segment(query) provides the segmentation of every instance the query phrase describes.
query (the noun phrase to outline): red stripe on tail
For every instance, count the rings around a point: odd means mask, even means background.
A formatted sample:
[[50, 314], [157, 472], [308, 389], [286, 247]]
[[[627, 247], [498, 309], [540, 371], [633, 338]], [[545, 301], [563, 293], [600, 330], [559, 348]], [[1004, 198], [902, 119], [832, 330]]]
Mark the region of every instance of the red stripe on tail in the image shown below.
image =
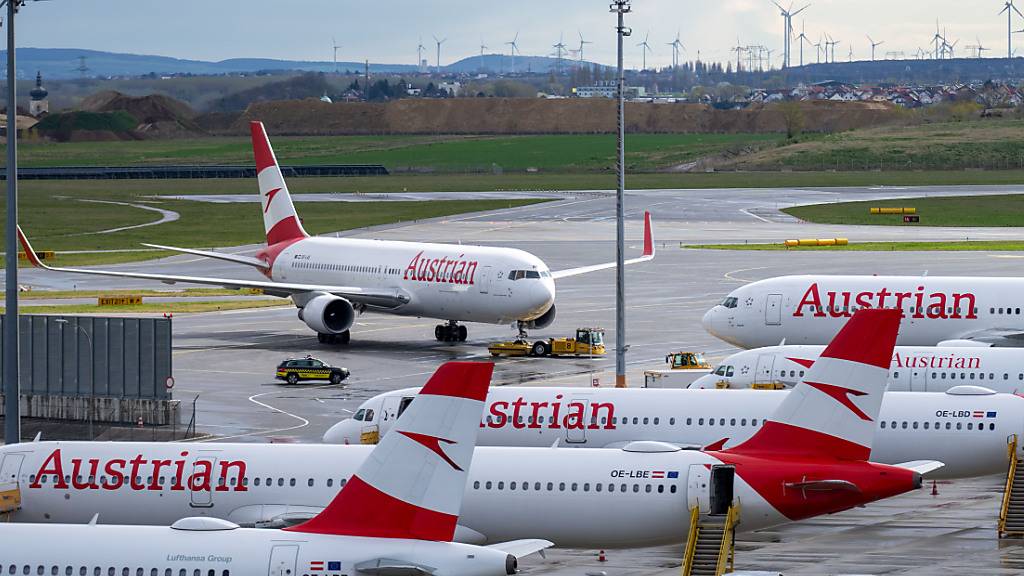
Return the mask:
[[257, 172], [258, 173], [266, 168], [276, 164], [276, 159], [271, 148], [262, 123], [257, 121], [250, 121], [251, 136]]
[[393, 497], [371, 486], [357, 476], [353, 476], [325, 510], [305, 523], [284, 530], [297, 532], [368, 537], [414, 539], [437, 541], [451, 541], [454, 535], [458, 517], [415, 506]]
[[483, 402], [486, 398], [488, 388], [493, 370], [493, 363], [465, 362], [447, 362], [440, 367], [422, 389], [420, 394], [459, 397]]
[[281, 242], [290, 241], [305, 238], [307, 235], [299, 223], [295, 216], [289, 216], [276, 223], [267, 234], [267, 242], [268, 246], [272, 246]]
[[839, 359], [871, 365], [888, 370], [892, 360], [892, 352], [898, 333], [902, 311], [897, 309], [862, 309], [857, 311], [820, 356]]

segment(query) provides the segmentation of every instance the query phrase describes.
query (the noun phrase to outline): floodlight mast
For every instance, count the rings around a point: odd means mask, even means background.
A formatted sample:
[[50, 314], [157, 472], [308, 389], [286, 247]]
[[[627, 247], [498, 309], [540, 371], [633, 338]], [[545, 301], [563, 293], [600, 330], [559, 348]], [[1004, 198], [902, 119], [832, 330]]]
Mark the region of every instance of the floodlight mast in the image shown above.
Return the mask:
[[18, 221], [17, 214], [17, 130], [15, 34], [14, 27], [16, 12], [27, 0], [1, 0], [0, 7], [7, 6], [6, 24], [7, 28], [7, 177], [6, 218], [5, 305], [3, 355], [3, 386], [5, 398], [5, 443], [9, 445], [20, 442], [21, 433], [20, 420], [18, 289], [18, 242], [16, 230]]
[[616, 374], [615, 387], [620, 388], [627, 387], [625, 368], [625, 354], [627, 349], [625, 333], [625, 289], [624, 266], [624, 176], [625, 169], [624, 158], [624, 87], [623, 42], [625, 37], [631, 35], [631, 29], [624, 26], [624, 14], [631, 12], [630, 0], [615, 0], [610, 6], [610, 11], [617, 14], [617, 182], [616, 205], [616, 346], [615, 354], [616, 360]]

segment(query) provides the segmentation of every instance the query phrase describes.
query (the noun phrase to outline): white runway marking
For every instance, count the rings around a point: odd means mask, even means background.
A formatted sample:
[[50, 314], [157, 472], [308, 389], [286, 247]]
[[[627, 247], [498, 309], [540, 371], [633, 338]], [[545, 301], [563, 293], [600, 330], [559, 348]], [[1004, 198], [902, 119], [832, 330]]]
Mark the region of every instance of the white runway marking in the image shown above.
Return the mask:
[[163, 216], [156, 221], [93, 232], [82, 233], [77, 235], [106, 234], [127, 230], [157, 225], [178, 220], [180, 218], [180, 214], [176, 212], [142, 204], [100, 200], [82, 199], [81, 202], [85, 202], [128, 206], [140, 209], [158, 212]]
[[749, 283], [755, 281], [735, 277], [733, 274], [743, 272], [763, 269], [768, 268], [763, 266], [761, 267], [746, 268], [734, 270], [726, 273], [723, 276], [728, 279], [738, 282], [745, 283]]
[[739, 211], [742, 213], [757, 219], [763, 222], [771, 224], [772, 222], [769, 220], [760, 216], [754, 214], [748, 211], [748, 209], [740, 209]]
[[273, 411], [290, 417], [300, 421], [300, 424], [284, 428], [259, 430], [252, 432], [228, 436], [212, 438], [204, 438], [196, 442], [219, 441], [257, 435], [266, 435], [280, 433], [298, 429], [309, 425], [309, 420], [297, 415], [275, 407], [255, 399], [268, 394], [275, 394], [276, 392], [265, 392], [247, 397], [249, 401]]

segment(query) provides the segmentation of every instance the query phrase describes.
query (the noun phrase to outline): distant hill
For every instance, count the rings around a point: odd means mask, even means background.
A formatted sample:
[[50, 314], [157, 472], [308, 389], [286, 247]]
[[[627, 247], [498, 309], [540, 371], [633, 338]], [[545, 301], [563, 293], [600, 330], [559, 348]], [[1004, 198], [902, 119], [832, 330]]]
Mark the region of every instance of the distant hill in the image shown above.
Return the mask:
[[[301, 71], [330, 72], [335, 69], [332, 61], [301, 61], [264, 58], [234, 58], [215, 62], [174, 58], [165, 56], [119, 53], [81, 49], [47, 48], [19, 48], [17, 52], [19, 77], [26, 79], [34, 77], [37, 70], [48, 80], [80, 78], [81, 57], [85, 57], [86, 76], [94, 77], [184, 74], [208, 75], [270, 71]], [[515, 72], [545, 73], [556, 66], [556, 58], [516, 55], [515, 60]], [[508, 72], [512, 70], [512, 61], [508, 55], [489, 54], [484, 56], [482, 69], [492, 72]], [[448, 72], [475, 72], [481, 69], [481, 57], [476, 56], [461, 59], [442, 68]], [[399, 73], [416, 72], [417, 66], [410, 64], [395, 64], [370, 62], [371, 71]], [[365, 62], [342, 61], [337, 64], [340, 70], [363, 70]], [[6, 61], [6, 50], [0, 50], [0, 61]], [[570, 60], [564, 60], [565, 67], [571, 66]]]

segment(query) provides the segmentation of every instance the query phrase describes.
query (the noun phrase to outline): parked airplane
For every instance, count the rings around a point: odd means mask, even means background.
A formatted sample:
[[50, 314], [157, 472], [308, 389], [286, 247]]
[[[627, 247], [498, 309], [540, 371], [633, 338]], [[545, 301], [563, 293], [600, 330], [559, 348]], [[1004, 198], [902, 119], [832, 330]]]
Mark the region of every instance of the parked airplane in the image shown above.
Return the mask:
[[[517, 573], [517, 558], [553, 545], [544, 540], [523, 540], [485, 547], [452, 542], [472, 457], [476, 432], [493, 365], [477, 363], [453, 363], [442, 366], [421, 392], [420, 401], [397, 422], [396, 433], [383, 440], [324, 509], [307, 521], [283, 530], [246, 529], [223, 519], [196, 516], [175, 521], [170, 527], [98, 526], [96, 517], [82, 525], [23, 524], [0, 523], [0, 572], [7, 574], [183, 574], [231, 576], [318, 574], [329, 576], [357, 573], [374, 575], [505, 576]], [[191, 469], [194, 477], [205, 462], [197, 461]], [[148, 514], [147, 509], [136, 509], [134, 514]]]
[[[811, 370], [809, 377], [780, 403], [771, 418], [745, 442], [721, 451], [684, 450], [662, 442], [634, 442], [618, 450], [492, 447], [476, 449], [456, 539], [477, 543], [512, 540], [526, 534], [571, 547], [648, 546], [685, 540], [689, 510], [698, 505], [703, 512], [722, 512], [735, 502], [742, 502], [742, 530], [752, 530], [858, 506], [920, 487], [922, 474], [942, 464], [922, 461], [895, 467], [866, 461], [872, 442], [873, 421], [877, 418], [899, 319], [895, 311], [875, 310], [857, 314]], [[17, 479], [23, 505], [13, 520], [40, 522], [81, 522], [98, 512], [111, 521], [127, 523], [164, 523], [188, 515], [219, 517], [239, 524], [261, 526], [287, 524], [319, 512], [337, 485], [344, 484], [369, 455], [370, 446], [81, 442], [39, 442], [1, 447], [3, 479]], [[450, 447], [434, 442], [431, 448], [443, 452]]]
[[[897, 346], [890, 365], [888, 391], [943, 392], [954, 386], [980, 386], [999, 392], [1015, 394], [1024, 389], [1024, 352], [1011, 348], [941, 346], [935, 347]], [[737, 352], [721, 361], [711, 374], [704, 375], [693, 382], [689, 388], [714, 388], [720, 384], [730, 388], [746, 388], [756, 384], [780, 384], [788, 388], [793, 387], [804, 375], [823, 350], [825, 346], [805, 345], [780, 345]]]
[[758, 281], [737, 288], [704, 315], [702, 324], [709, 333], [742, 348], [772, 346], [783, 340], [791, 344], [826, 344], [854, 311], [863, 308], [898, 308], [905, 313], [897, 344], [928, 347], [937, 344], [1016, 347], [1024, 345], [1023, 284], [1021, 278], [971, 277], [802, 275], [777, 277]]
[[[179, 282], [222, 286], [229, 288], [257, 288], [273, 296], [290, 297], [299, 309], [299, 318], [317, 332], [320, 343], [347, 343], [355, 317], [365, 311], [440, 319], [448, 321], [434, 328], [437, 341], [466, 341], [467, 329], [458, 322], [475, 322], [495, 324], [515, 323], [524, 338], [528, 328], [545, 328], [555, 319], [555, 280], [614, 267], [613, 262], [551, 272], [541, 259], [520, 249], [448, 244], [312, 237], [304, 230], [261, 122], [251, 122], [251, 134], [258, 176], [267, 244], [255, 257], [148, 244], [148, 246], [253, 266], [270, 280], [257, 281], [46, 266], [37, 256], [19, 227], [19, 238], [32, 265], [49, 270], [160, 281], [170, 284]], [[628, 265], [654, 259], [650, 213], [645, 214], [643, 255], [626, 261]]]
[[[548, 446], [557, 441], [568, 447], [619, 448], [633, 441], [662, 441], [690, 448], [737, 446], [755, 434], [784, 401], [789, 391], [738, 390], [505, 387], [491, 388], [478, 441], [480, 446]], [[939, 478], [962, 478], [1005, 472], [1007, 439], [1012, 435], [1024, 436], [1024, 398], [1011, 394], [999, 394], [974, 386], [958, 386], [946, 393], [886, 392], [874, 431], [871, 460], [891, 464], [923, 459], [941, 461], [946, 465], [928, 476]], [[371, 443], [391, 429], [396, 418], [413, 401], [417, 387], [382, 394], [365, 401], [351, 418], [335, 424], [322, 437], [325, 443], [344, 444]], [[806, 368], [792, 369], [798, 382]]]

